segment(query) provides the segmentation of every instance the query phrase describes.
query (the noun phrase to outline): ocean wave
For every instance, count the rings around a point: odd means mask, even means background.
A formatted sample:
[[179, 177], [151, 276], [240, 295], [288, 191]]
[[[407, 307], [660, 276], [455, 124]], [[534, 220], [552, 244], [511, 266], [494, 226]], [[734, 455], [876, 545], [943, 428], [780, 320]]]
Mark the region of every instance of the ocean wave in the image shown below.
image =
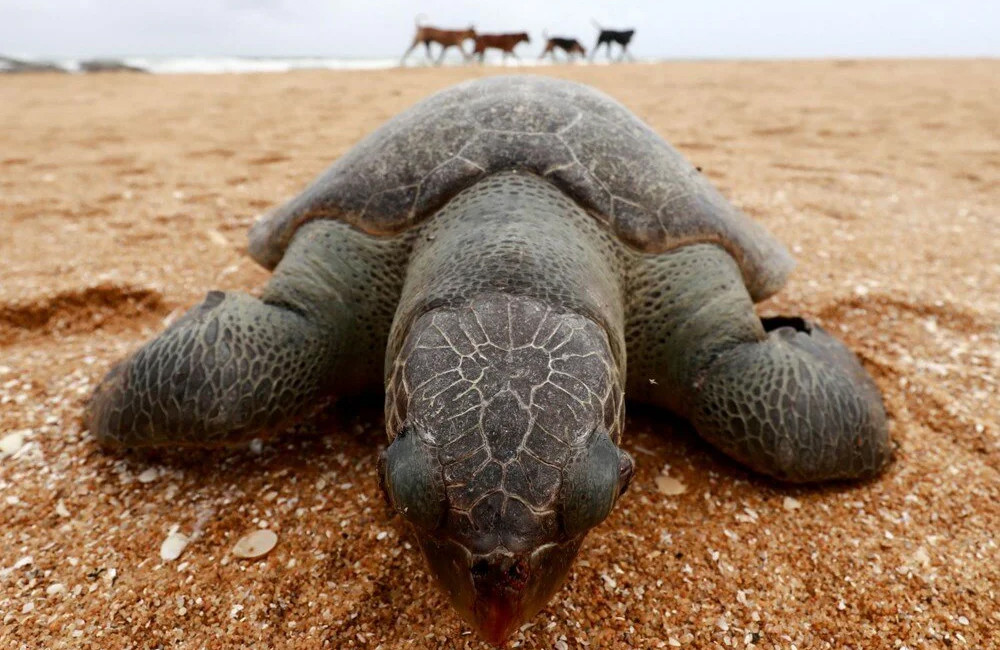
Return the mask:
[[[169, 57], [135, 56], [117, 57], [85, 58], [51, 58], [19, 57], [15, 59], [0, 58], [0, 72], [15, 71], [15, 63], [18, 67], [17, 71], [31, 71], [45, 69], [75, 73], [101, 71], [138, 71], [156, 74], [215, 74], [238, 73], [275, 73], [314, 69], [339, 70], [372, 70], [399, 67], [399, 58], [375, 58], [299, 57], [183, 56]], [[550, 61], [542, 61], [532, 58], [502, 62], [498, 55], [496, 59], [487, 56], [486, 65], [512, 68], [551, 65]], [[432, 63], [414, 56], [406, 62], [406, 67], [429, 67]], [[468, 63], [457, 57], [444, 60], [444, 66], [469, 65], [479, 65], [474, 62]], [[605, 61], [600, 60], [594, 63], [578, 62], [573, 65], [605, 65]]]
[[293, 58], [275, 57], [124, 57], [124, 62], [156, 74], [211, 74], [234, 73], [283, 72], [295, 70], [320, 69], [351, 70], [365, 70], [390, 68], [399, 64], [397, 59], [354, 59], [315, 57], [297, 57]]

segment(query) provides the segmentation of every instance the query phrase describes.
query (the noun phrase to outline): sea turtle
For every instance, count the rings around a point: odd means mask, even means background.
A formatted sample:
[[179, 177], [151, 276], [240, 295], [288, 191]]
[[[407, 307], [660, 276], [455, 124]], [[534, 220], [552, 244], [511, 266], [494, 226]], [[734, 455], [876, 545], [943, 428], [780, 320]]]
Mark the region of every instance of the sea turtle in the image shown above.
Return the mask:
[[387, 500], [410, 523], [428, 564], [462, 616], [489, 641], [500, 642], [548, 601], [561, 584], [587, 532], [605, 519], [631, 479], [634, 460], [620, 447], [625, 397], [668, 409], [688, 419], [703, 438], [752, 469], [794, 483], [875, 476], [891, 457], [881, 394], [852, 353], [818, 326], [796, 317], [759, 318], [753, 305], [781, 288], [793, 264], [784, 247], [725, 200], [695, 168], [622, 105], [590, 87], [534, 75], [473, 80], [442, 91], [396, 117], [358, 144], [298, 196], [252, 226], [250, 255], [274, 272], [261, 297], [217, 291], [110, 371], [89, 401], [85, 423], [100, 442], [117, 447], [219, 445], [279, 432], [335, 395], [384, 388], [388, 443], [376, 469]]

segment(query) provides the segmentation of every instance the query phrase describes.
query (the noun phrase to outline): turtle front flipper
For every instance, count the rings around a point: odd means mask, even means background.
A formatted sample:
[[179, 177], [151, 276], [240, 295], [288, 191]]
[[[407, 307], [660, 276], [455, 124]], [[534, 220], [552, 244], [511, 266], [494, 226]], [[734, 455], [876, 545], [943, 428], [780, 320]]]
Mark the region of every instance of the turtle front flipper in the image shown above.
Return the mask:
[[700, 435], [728, 455], [759, 472], [790, 482], [810, 482], [871, 477], [883, 469], [891, 457], [886, 417], [878, 389], [850, 350], [823, 330], [799, 318], [758, 319], [735, 262], [722, 249], [708, 244], [683, 248], [670, 255], [642, 260], [637, 270], [629, 347], [631, 395], [673, 409], [690, 420]]
[[121, 447], [180, 446], [218, 446], [278, 432], [311, 413], [330, 396], [381, 387], [385, 343], [402, 280], [391, 269], [405, 258], [398, 249], [406, 243], [375, 240], [340, 223], [325, 221], [305, 225], [296, 236], [260, 299], [242, 293], [214, 291], [156, 338], [116, 365], [96, 389], [84, 414], [87, 427], [103, 444]]
[[163, 333], [112, 368], [88, 402], [85, 418], [88, 428], [102, 444], [121, 447], [178, 446], [211, 446], [236, 442], [279, 430], [308, 412], [318, 401], [337, 352], [336, 344], [304, 316], [284, 307], [267, 304], [246, 294], [213, 292]]
[[699, 433], [720, 449], [758, 471], [792, 482], [869, 478], [881, 472], [891, 457], [886, 418], [880, 394], [869, 376], [849, 349], [817, 326], [800, 319], [774, 319], [789, 322], [770, 331], [767, 340], [737, 345], [711, 363], [695, 378], [693, 423]]

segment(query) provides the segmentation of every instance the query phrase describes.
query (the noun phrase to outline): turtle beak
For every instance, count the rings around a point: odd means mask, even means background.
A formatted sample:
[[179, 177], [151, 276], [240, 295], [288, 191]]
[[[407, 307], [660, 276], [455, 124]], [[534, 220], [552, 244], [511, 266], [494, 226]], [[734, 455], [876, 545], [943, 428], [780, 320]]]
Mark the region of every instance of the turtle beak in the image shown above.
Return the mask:
[[464, 546], [448, 540], [420, 539], [420, 545], [432, 571], [460, 614], [488, 642], [500, 647], [517, 628], [543, 608], [563, 583], [580, 545], [580, 539], [561, 544], [547, 544], [526, 553], [512, 553], [503, 548], [486, 554], [472, 554]]

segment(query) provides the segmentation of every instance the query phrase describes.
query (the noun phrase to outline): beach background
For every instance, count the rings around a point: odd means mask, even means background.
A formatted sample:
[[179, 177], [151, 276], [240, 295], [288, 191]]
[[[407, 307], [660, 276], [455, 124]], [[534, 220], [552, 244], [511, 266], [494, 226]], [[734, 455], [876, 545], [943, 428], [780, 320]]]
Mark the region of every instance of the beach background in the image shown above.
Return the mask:
[[[506, 72], [495, 67], [202, 75], [7, 75], [0, 81], [0, 344], [0, 648], [309, 648], [482, 647], [439, 593], [400, 518], [391, 518], [376, 484], [375, 457], [385, 443], [379, 401], [344, 403], [283, 437], [231, 451], [127, 456], [102, 453], [79, 422], [85, 398], [113, 362], [152, 336], [213, 288], [258, 292], [269, 276], [246, 255], [246, 231], [257, 215], [286, 200], [376, 126], [430, 93], [469, 78]], [[754, 476], [703, 444], [686, 425], [656, 411], [632, 407], [623, 445], [637, 460], [636, 480], [609, 519], [589, 536], [566, 584], [546, 609], [512, 638], [512, 647], [997, 648], [1000, 619], [1000, 449], [998, 371], [1000, 360], [1000, 61], [842, 61], [722, 62], [540, 67], [528, 71], [590, 83], [624, 103], [699, 166], [733, 201], [787, 244], [799, 262], [786, 289], [760, 306], [762, 314], [801, 314], [814, 318], [856, 350], [884, 393], [898, 459], [882, 477], [865, 484], [805, 488], [785, 486]], [[244, 534], [264, 526], [278, 533], [277, 546], [262, 560], [235, 559], [232, 545]], [[163, 561], [160, 547], [173, 532], [190, 538], [178, 559]]]

